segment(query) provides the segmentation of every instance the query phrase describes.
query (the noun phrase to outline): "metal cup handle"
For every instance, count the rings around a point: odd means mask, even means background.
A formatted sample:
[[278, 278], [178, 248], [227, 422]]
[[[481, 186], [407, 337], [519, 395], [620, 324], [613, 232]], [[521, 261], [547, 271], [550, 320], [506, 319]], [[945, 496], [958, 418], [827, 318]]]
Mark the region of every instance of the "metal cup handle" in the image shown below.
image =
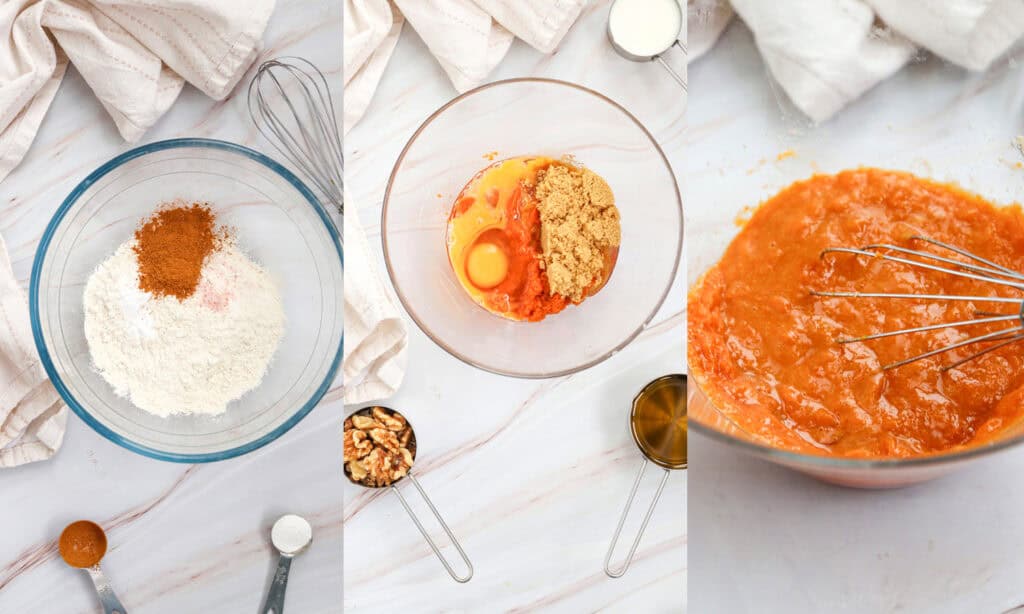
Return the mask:
[[458, 575], [446, 558], [442, 554], [439, 548], [411, 508], [405, 498], [395, 485], [390, 486], [420, 532], [444, 567], [453, 579], [460, 583], [467, 583], [472, 577], [474, 572], [473, 567], [467, 555], [446, 523], [414, 476], [409, 472], [408, 477], [439, 523], [458, 552], [468, 570], [468, 574], [464, 576]]
[[668, 469], [663, 468], [664, 473], [653, 499], [646, 513], [626, 558], [621, 567], [613, 570], [611, 566], [611, 560], [622, 530], [649, 462], [644, 458], [631, 490], [624, 509], [612, 538], [604, 563], [604, 571], [610, 578], [618, 578], [623, 576], [628, 569], [635, 555], [644, 532], [651, 518], [669, 477], [670, 473]]
[[[685, 81], [666, 61], [661, 55], [657, 55], [652, 58], [661, 64], [661, 65], [683, 89], [685, 91], [687, 91], [687, 85]], [[677, 39], [669, 49], [673, 47], [677, 47], [682, 51], [684, 55], [687, 53], [686, 47]]]

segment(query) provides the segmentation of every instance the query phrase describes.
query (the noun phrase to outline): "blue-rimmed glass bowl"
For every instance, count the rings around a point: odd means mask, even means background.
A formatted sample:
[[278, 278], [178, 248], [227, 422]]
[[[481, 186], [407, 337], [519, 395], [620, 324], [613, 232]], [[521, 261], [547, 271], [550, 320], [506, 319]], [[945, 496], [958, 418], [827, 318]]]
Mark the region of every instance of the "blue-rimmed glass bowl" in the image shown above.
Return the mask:
[[[42, 362], [61, 396], [79, 417], [109, 440], [146, 456], [176, 462], [211, 462], [244, 454], [277, 439], [309, 413], [328, 389], [340, 364], [343, 329], [343, 259], [337, 228], [312, 193], [288, 170], [259, 153], [231, 143], [201, 139], [178, 139], [158, 142], [128, 151], [95, 170], [70, 193], [47, 227], [36, 253], [30, 287], [30, 311], [34, 337]], [[277, 280], [287, 318], [285, 333], [263, 381], [217, 416], [183, 415], [161, 418], [147, 413], [117, 395], [92, 367], [83, 326], [83, 290], [89, 275], [124, 242], [131, 239], [139, 223], [163, 203], [180, 199], [209, 203], [221, 224], [233, 228], [241, 248]]]

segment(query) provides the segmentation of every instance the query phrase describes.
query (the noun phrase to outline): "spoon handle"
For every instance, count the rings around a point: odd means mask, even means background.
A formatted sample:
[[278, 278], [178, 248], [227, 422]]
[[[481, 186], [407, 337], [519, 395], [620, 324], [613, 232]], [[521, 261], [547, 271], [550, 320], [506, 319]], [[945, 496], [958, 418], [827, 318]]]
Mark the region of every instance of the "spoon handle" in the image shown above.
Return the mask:
[[127, 614], [127, 611], [121, 603], [114, 592], [110, 583], [98, 564], [87, 570], [93, 582], [105, 614]]
[[282, 554], [279, 558], [277, 569], [272, 582], [262, 609], [260, 614], [283, 614], [284, 608], [285, 596], [292, 559], [292, 557]]

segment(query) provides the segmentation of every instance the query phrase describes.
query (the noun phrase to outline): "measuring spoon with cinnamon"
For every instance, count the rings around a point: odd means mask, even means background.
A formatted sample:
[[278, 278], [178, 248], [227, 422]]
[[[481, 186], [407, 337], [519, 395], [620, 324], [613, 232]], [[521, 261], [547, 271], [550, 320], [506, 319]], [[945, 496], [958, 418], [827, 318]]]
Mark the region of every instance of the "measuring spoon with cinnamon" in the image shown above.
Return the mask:
[[107, 538], [102, 528], [94, 522], [81, 520], [70, 524], [62, 532], [59, 542], [59, 550], [62, 558], [70, 566], [87, 571], [93, 582], [100, 601], [104, 609], [104, 614], [127, 614], [127, 611], [117, 598], [108, 579], [100, 568], [100, 563], [107, 550]]

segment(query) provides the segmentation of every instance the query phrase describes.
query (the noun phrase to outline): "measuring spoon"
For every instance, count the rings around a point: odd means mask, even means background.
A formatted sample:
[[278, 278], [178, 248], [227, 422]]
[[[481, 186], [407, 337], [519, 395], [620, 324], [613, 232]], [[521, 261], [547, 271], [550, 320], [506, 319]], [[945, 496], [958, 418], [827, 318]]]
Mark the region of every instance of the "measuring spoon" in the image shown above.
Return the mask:
[[[633, 400], [630, 416], [630, 429], [634, 440], [644, 457], [614, 534], [604, 562], [604, 570], [609, 577], [616, 578], [623, 576], [631, 564], [645, 530], [666, 484], [671, 470], [687, 469], [687, 377], [683, 374], [672, 374], [658, 378], [647, 384]], [[649, 462], [653, 463], [662, 468], [664, 474], [623, 564], [617, 569], [612, 568], [611, 561], [615, 548]]]
[[312, 542], [312, 528], [308, 521], [296, 515], [289, 514], [283, 516], [276, 521], [272, 528], [271, 535], [271, 541], [279, 553], [279, 560], [275, 574], [260, 614], [283, 614], [285, 598], [292, 559], [306, 550]]
[[[370, 486], [355, 480], [346, 472], [346, 476], [352, 483], [364, 488], [390, 488], [398, 497], [402, 505], [436, 556], [453, 579], [460, 583], [465, 583], [472, 579], [474, 571], [472, 564], [467, 555], [454, 535], [413, 474], [411, 467], [405, 475], [395, 480], [389, 486]], [[458, 552], [468, 570], [466, 575], [459, 575], [444, 556], [408, 503], [405, 497], [397, 487], [397, 483], [407, 477], [409, 479], [447, 535], [451, 542]], [[411, 433], [407, 448], [410, 452], [414, 462], [418, 447], [415, 432], [407, 418], [403, 414], [387, 407], [377, 406], [385, 411], [399, 415], [406, 420], [406, 424]], [[357, 415], [372, 416], [372, 407], [367, 407], [350, 414], [347, 420]]]
[[62, 533], [59, 542], [59, 550], [62, 558], [69, 566], [85, 570], [91, 578], [105, 614], [127, 614], [127, 611], [116, 596], [110, 583], [99, 566], [107, 550], [107, 538], [102, 528], [94, 522], [81, 520], [67, 526]]
[[607, 33], [612, 46], [619, 55], [629, 60], [637, 62], [657, 61], [685, 91], [687, 87], [685, 81], [664, 59], [663, 55], [673, 47], [678, 47], [685, 55], [686, 49], [679, 40], [684, 26], [683, 10], [678, 0], [615, 0], [612, 4], [609, 13]]

